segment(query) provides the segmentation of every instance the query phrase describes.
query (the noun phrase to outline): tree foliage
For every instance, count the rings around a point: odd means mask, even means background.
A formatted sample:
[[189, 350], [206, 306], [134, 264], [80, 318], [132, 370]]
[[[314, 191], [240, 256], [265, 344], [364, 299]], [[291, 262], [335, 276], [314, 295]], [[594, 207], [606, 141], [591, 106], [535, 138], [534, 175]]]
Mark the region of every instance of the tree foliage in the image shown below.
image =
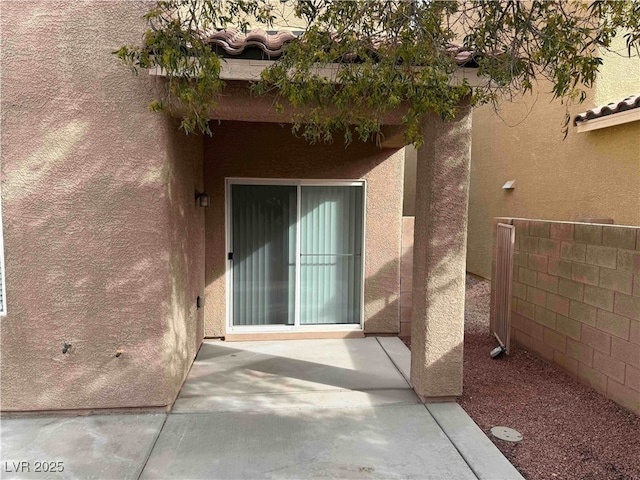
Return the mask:
[[[253, 85], [254, 93], [275, 95], [274, 108], [291, 105], [293, 129], [312, 142], [332, 140], [334, 133], [341, 132], [347, 142], [355, 135], [364, 140], [378, 134], [385, 116], [402, 106], [406, 142], [420, 145], [422, 141], [420, 125], [427, 112], [435, 112], [445, 119], [452, 119], [459, 101], [472, 91], [466, 82], [455, 84], [451, 79], [457, 67], [455, 53], [468, 51], [487, 83], [473, 89], [473, 104], [493, 102], [530, 92], [538, 79], [549, 79], [554, 97], [571, 102], [585, 100], [585, 89], [594, 83], [604, 52], [617, 34], [625, 34], [629, 55], [637, 55], [640, 38], [640, 0], [578, 2], [556, 1], [533, 1], [332, 0], [160, 0], [145, 16], [149, 27], [140, 46], [124, 46], [114, 53], [134, 70], [159, 67], [166, 71], [167, 93], [149, 106], [156, 111], [180, 106], [184, 131], [210, 133], [209, 122], [225, 84], [220, 78], [222, 59], [207, 41], [212, 31], [230, 28], [245, 30], [258, 23], [268, 26], [288, 20], [302, 25], [304, 34], [287, 45], [282, 56], [262, 74], [262, 79]], [[337, 66], [331, 76], [321, 73], [322, 66]]]

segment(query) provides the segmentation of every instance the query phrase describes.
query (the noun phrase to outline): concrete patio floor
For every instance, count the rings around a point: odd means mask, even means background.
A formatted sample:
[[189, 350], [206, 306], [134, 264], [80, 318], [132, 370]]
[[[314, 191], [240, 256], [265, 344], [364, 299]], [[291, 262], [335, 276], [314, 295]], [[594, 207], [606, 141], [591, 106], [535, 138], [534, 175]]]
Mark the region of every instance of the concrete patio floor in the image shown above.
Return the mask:
[[[52, 417], [2, 418], [2, 478], [120, 478], [124, 479], [311, 478], [522, 479], [516, 470], [456, 403], [421, 404], [409, 385], [410, 351], [395, 337], [361, 339], [277, 341], [230, 343], [218, 341], [205, 341], [170, 414], [102, 415], [83, 417]], [[36, 461], [62, 462], [65, 471], [46, 474], [35, 472]]]

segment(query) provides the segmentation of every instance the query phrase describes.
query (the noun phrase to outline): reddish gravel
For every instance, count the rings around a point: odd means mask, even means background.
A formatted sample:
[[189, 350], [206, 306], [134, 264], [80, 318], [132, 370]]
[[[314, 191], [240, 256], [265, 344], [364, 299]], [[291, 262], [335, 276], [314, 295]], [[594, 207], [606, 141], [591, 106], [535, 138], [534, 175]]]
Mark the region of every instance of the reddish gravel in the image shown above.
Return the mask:
[[[591, 389], [579, 383], [563, 372], [516, 345], [509, 356], [491, 359], [488, 353], [498, 344], [488, 332], [490, 286], [488, 282], [468, 276], [465, 318], [464, 367], [464, 393], [459, 403], [512, 463], [528, 480], [567, 479], [600, 480], [640, 479], [640, 418]], [[491, 436], [490, 429], [498, 425], [514, 428], [523, 434], [524, 440], [519, 443], [504, 442]]]

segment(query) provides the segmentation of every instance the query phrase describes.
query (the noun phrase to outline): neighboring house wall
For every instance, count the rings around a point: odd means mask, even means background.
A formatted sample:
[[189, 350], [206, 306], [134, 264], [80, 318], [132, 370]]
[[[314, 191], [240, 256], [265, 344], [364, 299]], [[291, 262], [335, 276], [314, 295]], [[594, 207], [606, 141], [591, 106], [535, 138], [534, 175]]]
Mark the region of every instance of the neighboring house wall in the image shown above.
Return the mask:
[[[550, 95], [551, 85], [541, 81], [533, 92], [514, 102], [503, 102], [497, 114], [490, 105], [475, 108], [473, 112], [471, 170], [467, 251], [467, 271], [486, 278], [491, 276], [492, 219], [501, 216], [573, 221], [589, 218], [611, 218], [617, 225], [640, 225], [640, 121], [591, 132], [577, 134], [572, 124], [567, 138], [563, 140], [562, 125], [567, 112], [565, 105]], [[588, 109], [640, 93], [640, 58], [627, 59], [623, 36], [618, 36], [613, 46], [621, 55], [606, 54], [598, 77], [585, 102], [569, 109], [570, 118]], [[407, 146], [404, 215], [414, 215], [415, 189], [415, 150]], [[508, 180], [515, 180], [515, 190], [505, 191], [501, 187]]]
[[634, 412], [640, 413], [640, 227], [608, 226], [589, 224], [511, 219], [496, 219], [495, 225], [498, 221], [514, 225], [516, 230], [511, 330], [512, 339]]
[[[204, 209], [195, 206], [194, 190], [202, 187], [202, 137], [180, 134], [176, 123], [147, 110], [158, 82], [143, 74], [135, 78], [111, 53], [123, 44], [139, 44], [144, 25], [142, 17], [150, 3], [132, 2], [68, 2], [2, 2], [2, 71], [2, 211], [5, 237], [7, 316], [1, 319], [1, 402], [3, 411], [164, 406], [173, 401], [202, 338], [202, 312], [195, 309], [195, 298], [204, 291]], [[62, 353], [64, 342], [72, 344], [67, 354]], [[124, 353], [116, 358], [118, 348]]]
[[213, 136], [205, 141], [205, 168], [206, 190], [211, 196], [211, 206], [206, 213], [206, 278], [207, 290], [205, 335], [209, 337], [225, 336], [226, 294], [225, 276], [227, 264], [225, 241], [225, 177], [300, 179], [341, 179], [350, 180], [363, 179], [367, 180], [364, 309], [365, 333], [399, 333], [400, 266], [402, 211], [403, 154], [401, 149], [380, 149], [373, 143], [364, 144], [355, 141], [347, 147], [339, 140], [330, 145], [310, 145], [304, 139], [291, 136], [290, 125], [224, 121], [212, 124]]
[[[609, 218], [619, 225], [640, 225], [640, 121], [580, 134], [571, 123], [568, 137], [563, 140], [562, 123], [567, 112], [565, 105], [550, 95], [551, 85], [547, 82], [540, 82], [534, 92], [515, 103], [504, 103], [497, 115], [489, 105], [474, 110], [467, 260], [468, 271], [487, 278], [491, 276], [491, 260], [492, 218], [502, 216], [569, 221], [577, 221], [587, 218]], [[584, 104], [572, 106], [568, 112], [572, 118], [583, 111], [640, 93], [640, 57], [628, 58], [624, 35], [618, 35], [610, 47], [618, 53], [602, 52], [603, 64]], [[501, 187], [508, 180], [516, 180], [514, 191], [504, 191]]]
[[[610, 102], [615, 101], [640, 92], [640, 59], [637, 55], [631, 59], [628, 56], [629, 51], [626, 44], [626, 39], [623, 32], [615, 37], [612, 42], [611, 49], [616, 53], [606, 52], [602, 52], [603, 63], [600, 68], [593, 89], [593, 101], [595, 105], [604, 105]], [[631, 53], [636, 54], [632, 48]]]
[[[489, 107], [474, 109], [467, 261], [467, 271], [490, 279], [492, 226], [492, 217], [504, 216], [570, 221], [578, 221], [585, 218], [612, 218], [615, 224], [628, 225], [640, 225], [640, 121], [579, 134], [572, 127], [566, 139], [562, 141], [561, 125], [565, 107], [558, 102], [550, 103], [549, 96], [541, 95], [528, 114], [523, 104], [504, 104], [500, 117]], [[585, 104], [571, 109], [572, 116], [594, 105], [592, 99]], [[502, 185], [508, 180], [515, 180], [515, 188], [511, 191], [502, 189]]]

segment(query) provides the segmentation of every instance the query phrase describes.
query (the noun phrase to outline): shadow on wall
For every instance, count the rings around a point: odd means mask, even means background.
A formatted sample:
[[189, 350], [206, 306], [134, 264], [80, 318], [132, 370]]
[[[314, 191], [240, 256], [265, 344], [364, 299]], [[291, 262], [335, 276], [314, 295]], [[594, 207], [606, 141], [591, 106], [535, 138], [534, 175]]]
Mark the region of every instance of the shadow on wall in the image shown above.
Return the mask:
[[168, 228], [171, 246], [168, 262], [170, 289], [169, 299], [164, 302], [166, 312], [166, 323], [162, 346], [163, 350], [162, 364], [168, 372], [169, 386], [168, 391], [174, 391], [170, 401], [177, 395], [177, 391], [187, 374], [204, 336], [204, 316], [203, 309], [197, 305], [197, 297], [204, 297], [204, 262], [205, 250], [204, 211], [196, 198], [195, 193], [204, 191], [203, 138], [198, 136], [191, 142], [179, 129], [179, 121], [171, 119], [166, 122], [168, 136], [166, 184], [170, 217]]
[[[202, 270], [202, 261], [190, 254], [196, 232], [191, 227], [194, 180], [184, 168], [192, 168], [194, 157], [202, 157], [202, 138], [185, 137], [174, 122], [148, 111], [147, 105], [164, 81], [143, 75], [135, 77], [111, 53], [123, 44], [137, 43], [144, 24], [145, 2], [102, 2], [97, 4], [69, 1], [3, 4], [2, 177], [2, 187], [8, 314], [1, 321], [2, 410], [120, 407], [165, 405], [172, 400], [170, 389], [176, 392], [198, 340], [190, 319], [193, 294], [183, 292], [196, 287], [189, 278], [196, 267]], [[40, 48], [42, 31], [48, 32], [49, 48]], [[202, 181], [202, 162], [191, 173]], [[63, 354], [64, 342], [72, 346]]]
[[[166, 209], [180, 201], [166, 188], [167, 179], [194, 195], [192, 183], [167, 171], [168, 157], [191, 163], [184, 155], [184, 141], [171, 142], [168, 154], [157, 157], [157, 161], [114, 163], [112, 153], [126, 146], [112, 144], [110, 138], [127, 137], [127, 125], [101, 125], [88, 115], [79, 115], [61, 126], [58, 114], [41, 121], [38, 132], [29, 134], [40, 139], [32, 150], [13, 152], [3, 166], [3, 201], [7, 284], [15, 286], [8, 289], [8, 315], [2, 322], [2, 349], [3, 405], [13, 410], [119, 407], [165, 405], [171, 400], [166, 383], [179, 384], [194, 354], [199, 343], [191, 322], [190, 299], [185, 298], [183, 277], [188, 276], [198, 260], [189, 256], [191, 239], [167, 223]], [[170, 122], [154, 134], [160, 136], [178, 128]], [[181, 211], [176, 224], [189, 222], [189, 213]], [[162, 322], [169, 322], [171, 340], [163, 339], [166, 327]], [[161, 232], [171, 232], [173, 247]], [[70, 345], [63, 354], [64, 343]], [[111, 133], [96, 135], [96, 131]]]
[[430, 116], [425, 123], [424, 129], [427, 136], [423, 150], [418, 151], [416, 201], [416, 215], [414, 229], [412, 294], [412, 381], [422, 397], [454, 396], [462, 393], [465, 284], [465, 263], [470, 148], [471, 144], [471, 112], [468, 103], [461, 107], [456, 121], [446, 123], [434, 115]]
[[[397, 306], [392, 318], [385, 318], [380, 311], [386, 307], [376, 305], [374, 300], [398, 294], [399, 262], [394, 273], [393, 263], [386, 265], [392, 255], [389, 240], [389, 219], [400, 222], [401, 204], [400, 164], [396, 160], [385, 162], [398, 153], [397, 149], [379, 149], [374, 145], [355, 142], [345, 149], [344, 144], [310, 145], [304, 140], [291, 135], [290, 126], [227, 121], [213, 127], [215, 136], [205, 141], [205, 166], [206, 188], [211, 197], [212, 208], [208, 208], [206, 225], [207, 233], [207, 256], [206, 277], [207, 299], [205, 336], [210, 337], [224, 336], [225, 319], [226, 263], [225, 250], [225, 177], [253, 178], [330, 179], [367, 179], [369, 191], [375, 189], [376, 202], [367, 204], [367, 237], [365, 309], [377, 309], [376, 321], [397, 324], [398, 312]], [[397, 188], [389, 186], [398, 176]], [[371, 280], [375, 274], [377, 285]]]
[[[388, 324], [390, 318], [398, 318], [396, 331], [391, 333], [400, 333], [400, 291], [389, 291], [383, 288], [376, 289], [372, 289], [366, 297], [366, 307], [368, 310], [368, 321], [375, 325], [378, 324]], [[367, 279], [370, 285], [387, 285], [388, 279], [398, 275], [400, 260], [389, 261], [380, 269]]]

